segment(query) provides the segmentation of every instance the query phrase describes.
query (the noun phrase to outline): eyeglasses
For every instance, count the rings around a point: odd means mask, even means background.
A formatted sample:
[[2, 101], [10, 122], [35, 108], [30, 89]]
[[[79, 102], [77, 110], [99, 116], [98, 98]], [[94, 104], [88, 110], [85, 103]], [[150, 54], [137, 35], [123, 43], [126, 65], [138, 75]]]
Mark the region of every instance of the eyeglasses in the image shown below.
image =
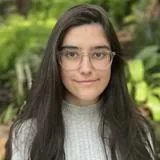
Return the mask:
[[83, 54], [82, 51], [78, 50], [66, 49], [62, 49], [60, 52], [58, 59], [59, 59], [59, 62], [62, 67], [63, 68], [67, 70], [75, 70], [79, 68], [83, 59], [83, 56], [88, 56], [90, 62], [95, 69], [104, 70], [102, 69], [107, 69], [111, 64], [113, 59], [116, 54], [116, 53], [111, 51], [107, 49], [93, 50], [91, 51], [87, 54]]

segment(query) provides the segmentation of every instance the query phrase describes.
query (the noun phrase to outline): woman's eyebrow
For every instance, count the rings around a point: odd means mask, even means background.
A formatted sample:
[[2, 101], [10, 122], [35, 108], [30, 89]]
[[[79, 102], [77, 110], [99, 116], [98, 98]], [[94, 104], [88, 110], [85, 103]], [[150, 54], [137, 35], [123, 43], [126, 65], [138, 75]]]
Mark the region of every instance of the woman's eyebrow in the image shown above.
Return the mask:
[[106, 45], [97, 45], [99, 46], [94, 46], [90, 48], [93, 49], [108, 49], [109, 51], [110, 47]]
[[81, 49], [79, 47], [71, 45], [65, 45], [60, 48], [62, 49]]
[[[108, 49], [109, 51], [110, 47], [107, 45], [99, 45], [95, 46], [92, 46], [89, 48], [93, 50], [94, 49]], [[83, 49], [81, 47], [70, 45], [65, 45], [60, 48], [62, 49]]]

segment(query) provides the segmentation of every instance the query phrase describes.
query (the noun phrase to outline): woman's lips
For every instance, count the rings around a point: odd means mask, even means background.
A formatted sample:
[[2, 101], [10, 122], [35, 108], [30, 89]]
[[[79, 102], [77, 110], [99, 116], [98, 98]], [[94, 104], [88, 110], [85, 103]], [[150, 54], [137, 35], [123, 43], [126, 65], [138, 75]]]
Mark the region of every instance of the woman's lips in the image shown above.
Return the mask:
[[93, 84], [99, 80], [97, 79], [95, 80], [85, 80], [75, 81], [78, 83], [84, 85], [89, 85]]

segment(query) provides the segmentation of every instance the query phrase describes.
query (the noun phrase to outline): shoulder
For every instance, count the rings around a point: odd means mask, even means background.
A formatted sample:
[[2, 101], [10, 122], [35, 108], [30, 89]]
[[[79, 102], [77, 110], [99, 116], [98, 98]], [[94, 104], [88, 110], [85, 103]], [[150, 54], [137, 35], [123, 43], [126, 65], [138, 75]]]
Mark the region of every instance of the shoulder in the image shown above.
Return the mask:
[[29, 151], [35, 135], [36, 133], [36, 125], [35, 120], [32, 120], [31, 119], [21, 122], [16, 122], [13, 126], [12, 131], [11, 135], [12, 133], [12, 160], [17, 160], [21, 159], [18, 157], [22, 157], [20, 158], [24, 159], [24, 157], [29, 157], [27, 156], [29, 152]]
[[18, 138], [20, 140], [24, 139], [28, 137], [28, 138], [36, 133], [36, 124], [35, 120], [31, 119], [27, 120], [20, 122], [22, 121], [18, 121], [13, 125], [12, 134], [12, 138], [14, 139]]

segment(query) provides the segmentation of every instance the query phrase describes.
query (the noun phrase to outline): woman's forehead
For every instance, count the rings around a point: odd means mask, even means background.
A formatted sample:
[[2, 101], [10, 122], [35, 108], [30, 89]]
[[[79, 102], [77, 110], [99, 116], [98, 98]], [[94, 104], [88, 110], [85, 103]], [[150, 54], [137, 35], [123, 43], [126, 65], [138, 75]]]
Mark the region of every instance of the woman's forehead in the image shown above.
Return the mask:
[[110, 46], [108, 40], [106, 36], [103, 28], [102, 25], [96, 23], [94, 24], [87, 24], [79, 26], [74, 27], [69, 30], [64, 37], [62, 45], [63, 46], [69, 45], [76, 46], [83, 48], [86, 48], [96, 46]]

